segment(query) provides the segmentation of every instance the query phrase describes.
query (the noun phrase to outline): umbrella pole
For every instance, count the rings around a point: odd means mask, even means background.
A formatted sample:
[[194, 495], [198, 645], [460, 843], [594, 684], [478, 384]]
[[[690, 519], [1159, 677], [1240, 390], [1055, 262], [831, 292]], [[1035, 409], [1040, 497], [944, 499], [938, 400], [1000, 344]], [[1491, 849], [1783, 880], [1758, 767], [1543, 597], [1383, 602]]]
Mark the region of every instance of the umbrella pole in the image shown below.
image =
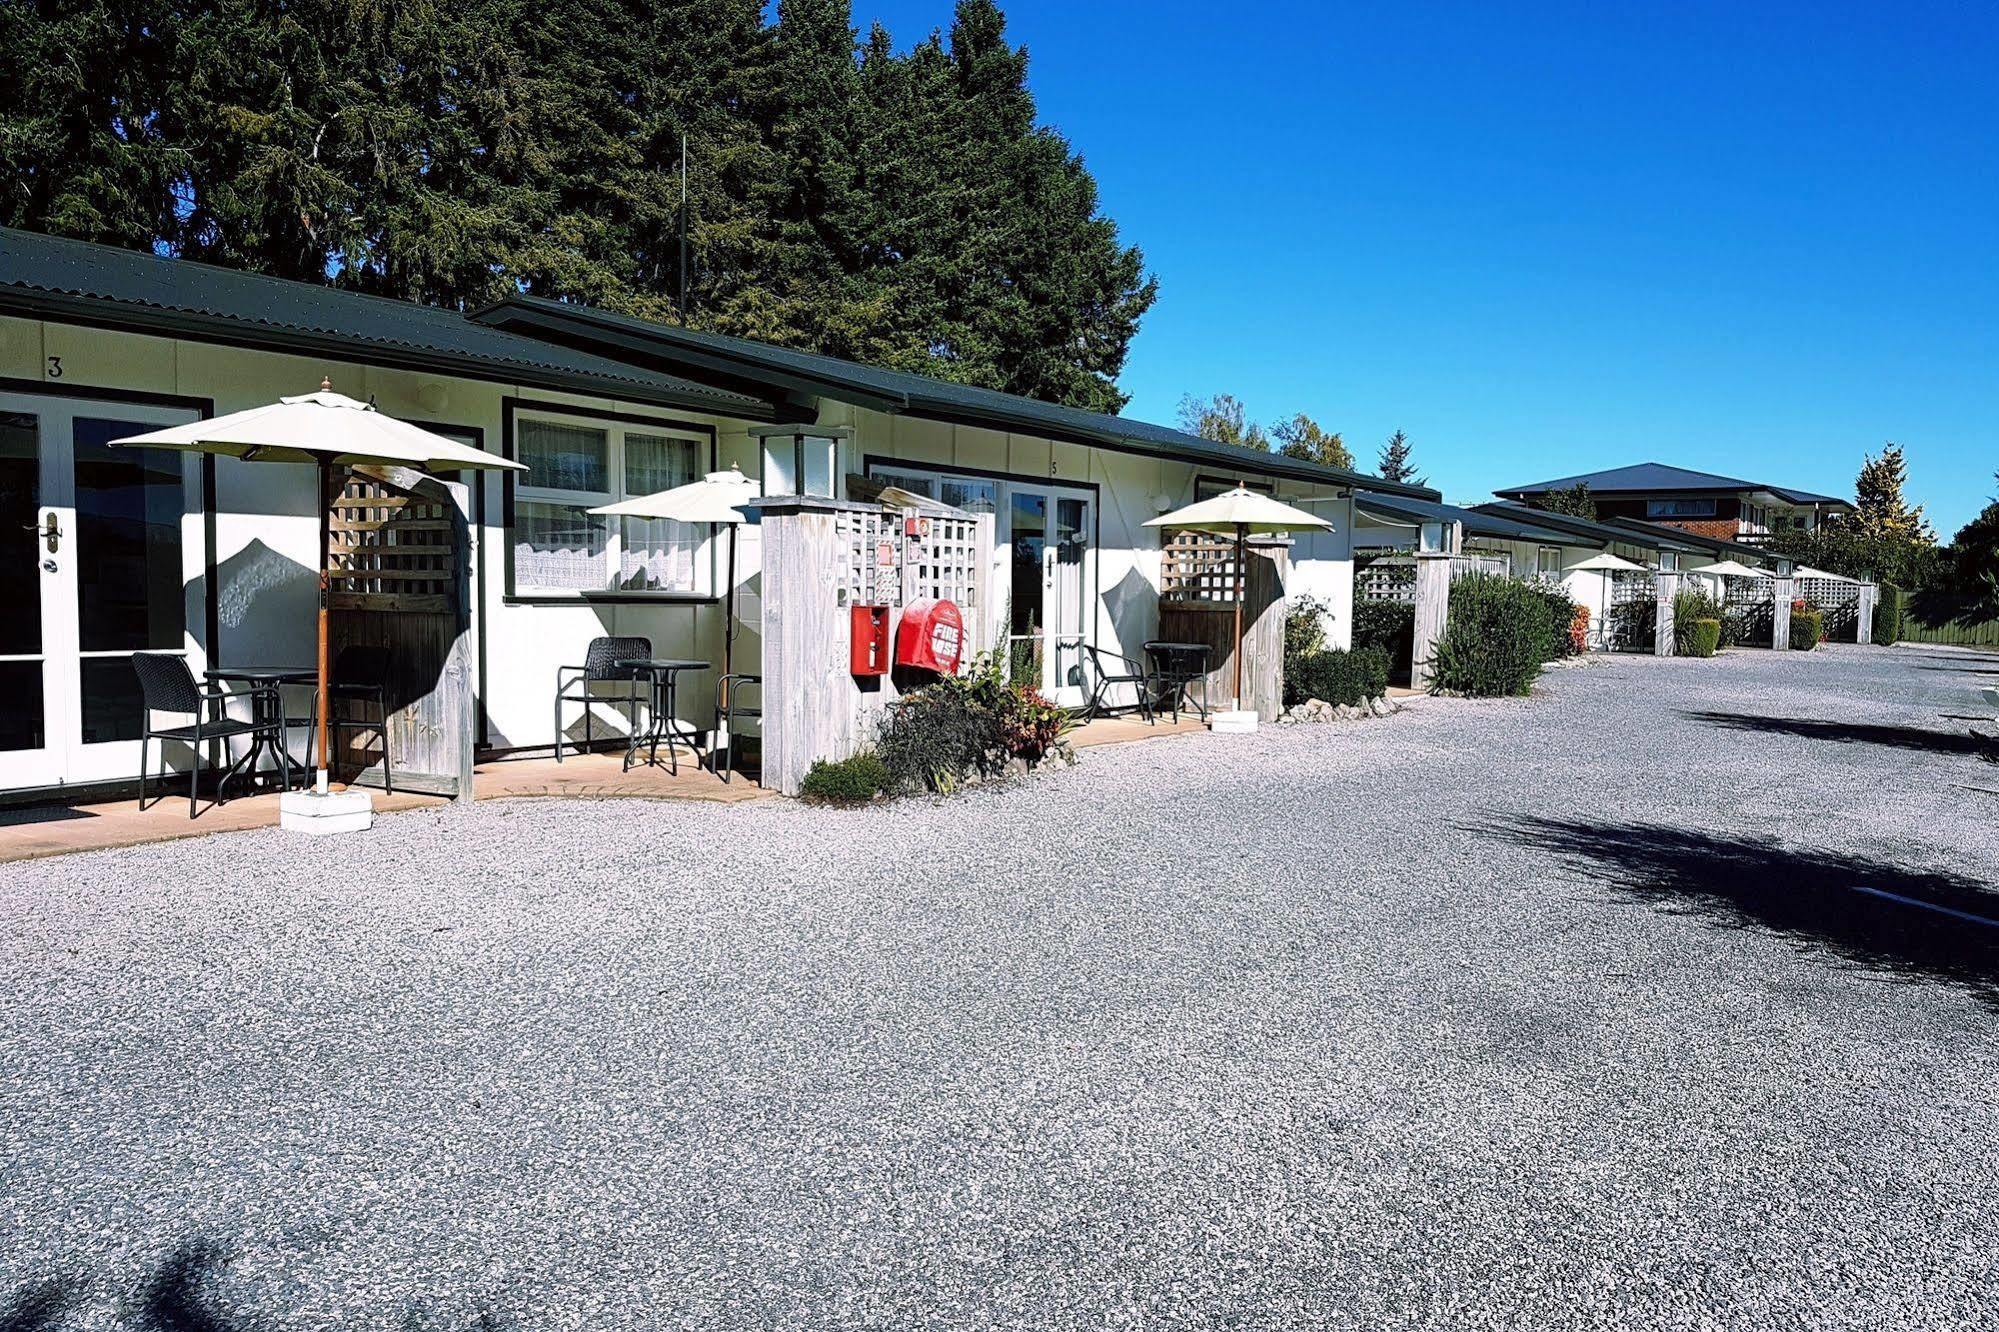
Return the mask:
[[329, 675], [329, 602], [330, 516], [332, 499], [330, 494], [331, 462], [322, 454], [318, 465], [319, 525], [318, 562], [317, 669], [316, 752], [318, 761], [315, 777], [315, 791], [322, 796], [329, 792]]
[[1245, 549], [1246, 525], [1238, 523], [1237, 529], [1235, 559], [1236, 579], [1236, 594], [1234, 600], [1234, 705], [1237, 710], [1242, 710], [1242, 611], [1245, 592]]

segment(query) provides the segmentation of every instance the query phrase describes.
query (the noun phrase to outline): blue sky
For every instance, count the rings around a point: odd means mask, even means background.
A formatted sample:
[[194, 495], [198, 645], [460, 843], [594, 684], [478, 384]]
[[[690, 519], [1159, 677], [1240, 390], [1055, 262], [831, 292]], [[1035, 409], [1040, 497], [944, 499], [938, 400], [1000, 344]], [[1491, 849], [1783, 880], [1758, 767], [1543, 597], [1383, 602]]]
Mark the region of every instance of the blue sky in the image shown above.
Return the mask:
[[[1234, 392], [1266, 421], [1302, 410], [1344, 434], [1366, 464], [1391, 429], [1406, 429], [1422, 465], [1450, 499], [1481, 499], [1495, 486], [1650, 459], [1846, 495], [1863, 454], [1893, 438], [1909, 450], [1912, 491], [1946, 537], [1988, 500], [1999, 453], [1999, 12], [1989, 3], [1872, 5], [1217, 5], [1166, 0], [1002, 0], [1045, 121], [1065, 133], [1099, 179], [1105, 207], [1162, 282], [1123, 376], [1132, 415], [1171, 423], [1182, 393]], [[950, 19], [951, 0], [854, 0], [857, 25], [881, 18], [903, 47]]]

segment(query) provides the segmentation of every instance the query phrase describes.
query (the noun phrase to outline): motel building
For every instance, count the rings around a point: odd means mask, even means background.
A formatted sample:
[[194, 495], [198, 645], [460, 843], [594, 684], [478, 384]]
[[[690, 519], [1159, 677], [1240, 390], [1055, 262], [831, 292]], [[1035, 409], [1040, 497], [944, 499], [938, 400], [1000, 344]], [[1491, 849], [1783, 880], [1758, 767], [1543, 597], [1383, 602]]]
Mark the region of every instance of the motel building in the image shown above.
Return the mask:
[[[646, 636], [657, 653], [721, 663], [726, 616], [724, 542], [715, 529], [587, 511], [736, 467], [774, 496], [800, 493], [842, 499], [887, 484], [994, 518], [988, 642], [1005, 642], [1058, 703], [1082, 704], [1089, 686], [1086, 644], [1134, 656], [1158, 633], [1162, 540], [1146, 520], [1245, 482], [1332, 524], [1292, 541], [1284, 593], [1326, 602], [1331, 642], [1345, 647], [1351, 624], [1356, 489], [1434, 502], [1437, 492], [1208, 441], [1172, 429], [535, 298], [516, 298], [470, 315], [0, 228], [0, 710], [0, 797], [24, 799], [127, 787], [138, 773], [142, 705], [131, 656], [140, 651], [181, 653], [192, 669], [312, 663], [318, 519], [313, 468], [107, 445], [111, 440], [331, 386], [424, 428], [525, 464], [525, 472], [469, 472], [456, 494], [467, 539], [463, 620], [481, 753], [547, 750], [555, 740], [555, 677], [601, 635]], [[757, 669], [758, 528], [750, 525], [739, 548], [737, 669]], [[692, 726], [712, 724], [713, 676], [682, 689], [677, 710]], [[583, 714], [571, 708], [563, 731], [581, 739]]]

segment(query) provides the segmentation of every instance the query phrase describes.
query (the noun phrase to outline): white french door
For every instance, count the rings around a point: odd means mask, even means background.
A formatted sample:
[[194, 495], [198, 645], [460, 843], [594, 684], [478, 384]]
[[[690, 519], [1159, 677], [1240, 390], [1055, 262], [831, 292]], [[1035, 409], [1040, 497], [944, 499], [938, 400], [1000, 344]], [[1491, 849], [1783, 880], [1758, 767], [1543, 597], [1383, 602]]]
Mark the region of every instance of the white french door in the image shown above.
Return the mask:
[[1052, 701], [1071, 707], [1084, 702], [1082, 649], [1087, 640], [1093, 521], [1091, 492], [1061, 487], [1008, 482], [1004, 537], [1011, 552], [1012, 574], [1008, 634], [1013, 679], [1035, 685]]
[[115, 448], [108, 441], [197, 417], [193, 411], [25, 394], [0, 394], [0, 790], [129, 778], [137, 773], [143, 711], [130, 657], [139, 650], [185, 655], [197, 677], [206, 665], [191, 629], [199, 623], [204, 562], [198, 456], [171, 450]]

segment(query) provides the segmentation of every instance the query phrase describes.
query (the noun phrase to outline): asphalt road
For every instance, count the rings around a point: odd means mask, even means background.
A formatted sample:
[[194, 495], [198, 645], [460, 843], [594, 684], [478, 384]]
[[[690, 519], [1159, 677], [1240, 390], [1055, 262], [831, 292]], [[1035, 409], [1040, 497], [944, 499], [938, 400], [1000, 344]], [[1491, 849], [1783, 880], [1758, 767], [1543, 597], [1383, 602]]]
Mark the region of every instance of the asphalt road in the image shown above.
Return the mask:
[[308, 845], [271, 830], [0, 868], [0, 1328], [1211, 1328], [1958, 1328], [1999, 1325], [1999, 926], [1999, 769], [1973, 686], [1999, 679], [1999, 659], [1960, 651], [1849, 649], [1567, 668], [1527, 701], [1424, 701], [1396, 718], [1129, 745], [1013, 788], [855, 813], [793, 807], [531, 801], [388, 817], [369, 836]]

